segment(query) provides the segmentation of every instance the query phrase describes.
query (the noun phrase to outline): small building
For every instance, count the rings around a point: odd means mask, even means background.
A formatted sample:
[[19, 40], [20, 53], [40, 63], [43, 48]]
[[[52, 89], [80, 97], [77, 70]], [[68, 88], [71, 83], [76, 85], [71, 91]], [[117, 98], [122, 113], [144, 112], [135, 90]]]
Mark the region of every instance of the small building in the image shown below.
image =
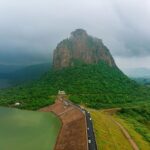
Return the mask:
[[16, 106], [20, 106], [20, 104], [21, 103], [17, 102], [13, 105]]
[[61, 95], [65, 95], [66, 94], [65, 91], [60, 91], [59, 89], [58, 94]]

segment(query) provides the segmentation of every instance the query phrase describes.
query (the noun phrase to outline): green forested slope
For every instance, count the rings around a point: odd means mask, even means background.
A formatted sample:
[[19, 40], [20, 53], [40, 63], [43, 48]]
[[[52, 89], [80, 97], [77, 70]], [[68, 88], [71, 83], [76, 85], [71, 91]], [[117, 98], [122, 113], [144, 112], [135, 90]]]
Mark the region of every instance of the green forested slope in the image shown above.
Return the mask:
[[46, 74], [39, 80], [35, 82], [25, 85], [13, 88], [6, 90], [0, 90], [0, 105], [10, 105], [19, 100], [22, 104], [21, 107], [31, 109], [37, 109], [43, 106], [53, 103], [55, 94], [57, 95], [58, 90], [65, 90], [68, 95], [69, 95], [71, 100], [76, 103], [83, 103], [90, 107], [97, 108], [114, 106], [123, 105], [127, 103], [134, 103], [146, 101], [150, 101], [150, 90], [144, 86], [140, 86], [135, 82], [131, 80], [126, 76], [116, 67], [111, 67], [103, 62], [97, 64], [83, 65], [85, 64], [74, 66], [76, 67], [65, 68], [61, 70], [51, 70]]
[[120, 110], [119, 114], [123, 119], [132, 124], [135, 130], [136, 131], [141, 134], [146, 141], [150, 142], [150, 104], [148, 103], [144, 103], [146, 104], [143, 104], [139, 106], [134, 106], [128, 107], [121, 109], [121, 112]]

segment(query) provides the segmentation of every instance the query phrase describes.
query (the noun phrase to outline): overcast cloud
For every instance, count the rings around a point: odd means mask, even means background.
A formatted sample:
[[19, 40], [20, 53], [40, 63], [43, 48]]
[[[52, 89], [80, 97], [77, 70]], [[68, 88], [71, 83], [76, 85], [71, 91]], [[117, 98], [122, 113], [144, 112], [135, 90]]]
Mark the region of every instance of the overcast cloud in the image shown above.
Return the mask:
[[53, 50], [59, 41], [69, 36], [70, 32], [78, 28], [82, 28], [92, 35], [103, 39], [104, 44], [109, 48], [119, 67], [124, 68], [133, 67], [150, 67], [150, 0], [0, 0], [0, 63], [18, 63], [25, 64], [45, 62], [49, 60]]

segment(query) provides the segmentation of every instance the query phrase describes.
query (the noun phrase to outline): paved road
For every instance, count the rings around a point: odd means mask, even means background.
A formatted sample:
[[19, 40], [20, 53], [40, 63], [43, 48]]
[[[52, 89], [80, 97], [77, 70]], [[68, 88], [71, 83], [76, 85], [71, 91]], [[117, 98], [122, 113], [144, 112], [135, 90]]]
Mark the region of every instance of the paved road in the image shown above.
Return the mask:
[[90, 113], [85, 110], [84, 109], [86, 117], [87, 126], [88, 140], [89, 140], [88, 143], [89, 150], [97, 150], [97, 147], [94, 133], [92, 120], [91, 117]]
[[85, 112], [86, 121], [87, 127], [88, 141], [88, 150], [97, 150], [97, 146], [94, 133], [93, 125], [90, 113], [84, 109], [83, 109], [79, 106], [75, 104], [74, 104], [70, 101], [69, 100], [65, 100], [66, 102], [80, 110], [80, 111]]

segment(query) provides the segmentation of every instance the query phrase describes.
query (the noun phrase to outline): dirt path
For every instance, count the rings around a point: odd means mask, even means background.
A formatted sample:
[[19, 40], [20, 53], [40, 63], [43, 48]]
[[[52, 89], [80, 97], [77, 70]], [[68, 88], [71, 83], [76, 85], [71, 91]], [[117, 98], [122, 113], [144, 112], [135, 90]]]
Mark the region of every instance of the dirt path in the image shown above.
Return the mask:
[[131, 137], [128, 132], [120, 123], [116, 121], [112, 118], [111, 118], [115, 123], [121, 130], [124, 135], [127, 139], [133, 148], [135, 150], [139, 150], [138, 146], [137, 145], [133, 139]]
[[111, 119], [120, 129], [123, 134], [124, 135], [131, 145], [133, 149], [134, 150], [139, 150], [138, 146], [137, 145], [128, 132], [120, 123], [115, 120], [112, 116], [114, 114], [119, 110], [121, 109], [118, 108], [116, 109], [110, 109], [104, 110], [104, 112], [109, 114], [111, 118]]

